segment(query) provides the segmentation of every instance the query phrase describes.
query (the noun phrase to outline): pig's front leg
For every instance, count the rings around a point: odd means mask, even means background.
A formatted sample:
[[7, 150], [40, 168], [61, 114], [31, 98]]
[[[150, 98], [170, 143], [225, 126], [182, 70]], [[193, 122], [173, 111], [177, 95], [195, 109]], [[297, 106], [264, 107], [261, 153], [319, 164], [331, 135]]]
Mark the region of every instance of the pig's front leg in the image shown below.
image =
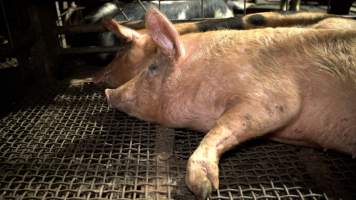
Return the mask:
[[239, 104], [227, 110], [219, 119], [213, 129], [209, 131], [200, 144], [188, 160], [187, 168], [186, 183], [189, 189], [195, 194], [198, 199], [206, 199], [213, 189], [218, 189], [219, 183], [219, 171], [218, 166], [219, 160], [222, 154], [239, 144], [253, 138], [259, 137], [284, 126], [299, 113], [300, 107], [299, 100], [286, 103], [273, 103], [270, 101], [259, 103], [255, 102]]

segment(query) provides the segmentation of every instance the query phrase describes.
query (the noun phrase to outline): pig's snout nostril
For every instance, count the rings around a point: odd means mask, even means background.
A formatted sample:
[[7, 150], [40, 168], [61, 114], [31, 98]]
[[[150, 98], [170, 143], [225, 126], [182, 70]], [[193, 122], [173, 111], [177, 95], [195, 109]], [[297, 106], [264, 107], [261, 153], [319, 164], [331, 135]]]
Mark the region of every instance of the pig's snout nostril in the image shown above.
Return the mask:
[[112, 106], [110, 98], [111, 94], [111, 90], [109, 89], [105, 89], [105, 93], [107, 101], [109, 105], [109, 107], [113, 107]]

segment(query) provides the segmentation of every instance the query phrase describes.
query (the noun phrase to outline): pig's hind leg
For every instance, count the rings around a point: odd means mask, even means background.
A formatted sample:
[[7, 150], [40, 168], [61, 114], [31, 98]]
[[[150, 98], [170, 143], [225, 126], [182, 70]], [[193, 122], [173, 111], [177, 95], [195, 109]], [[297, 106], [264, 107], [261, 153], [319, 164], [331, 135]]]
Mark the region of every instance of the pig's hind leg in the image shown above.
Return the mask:
[[291, 101], [288, 103], [278, 103], [269, 101], [259, 102], [251, 102], [241, 103], [227, 110], [218, 120], [214, 128], [208, 132], [198, 147], [191, 156], [188, 161], [187, 168], [186, 183], [189, 189], [195, 194], [198, 199], [206, 199], [213, 189], [218, 189], [219, 183], [219, 170], [218, 166], [219, 160], [222, 154], [239, 144], [251, 139], [265, 135], [270, 132], [283, 127], [287, 125], [292, 119], [296, 117], [300, 109], [300, 104], [298, 100], [296, 101]]

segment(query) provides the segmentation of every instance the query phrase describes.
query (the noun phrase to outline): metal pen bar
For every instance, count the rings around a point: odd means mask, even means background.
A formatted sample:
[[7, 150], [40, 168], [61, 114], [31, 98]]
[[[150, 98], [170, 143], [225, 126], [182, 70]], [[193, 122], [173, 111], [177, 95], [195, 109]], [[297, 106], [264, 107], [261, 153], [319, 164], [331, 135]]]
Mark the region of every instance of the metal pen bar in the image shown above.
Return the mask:
[[[63, 23], [62, 19], [61, 12], [59, 4], [59, 1], [55, 1], [55, 4], [57, 16], [57, 26], [63, 26]], [[64, 34], [59, 34], [60, 42], [61, 46], [64, 48], [68, 47], [67, 46], [66, 39]]]
[[246, 15], [246, 9], [247, 11], [246, 4], [246, 0], [244, 0], [244, 15]]
[[129, 20], [128, 16], [126, 14], [121, 7], [121, 3], [117, 0], [112, 1], [114, 2], [120, 12], [124, 17], [126, 20]]
[[286, 11], [289, 11], [290, 9], [290, 5], [289, 4], [291, 3], [287, 0], [286, 7]]
[[205, 14], [204, 13], [204, 0], [201, 0], [201, 18], [204, 18]]
[[120, 6], [119, 10], [126, 20], [129, 20], [128, 16], [126, 14]]
[[102, 32], [106, 31], [105, 27], [100, 24], [93, 24], [89, 25], [85, 25], [69, 26], [57, 27], [58, 34], [59, 33], [85, 33], [98, 32]]
[[60, 49], [59, 53], [63, 55], [74, 54], [81, 54], [98, 53], [107, 53], [116, 52], [122, 47], [73, 47], [71, 48], [64, 48]]
[[147, 10], [145, 6], [144, 5], [141, 0], [137, 0], [140, 5], [144, 10], [146, 13]]
[[11, 32], [10, 27], [8, 23], [8, 20], [6, 14], [5, 8], [3, 2], [3, 0], [0, 0], [0, 4], [3, 15], [3, 18], [5, 22], [5, 24], [7, 31], [9, 41], [11, 49], [12, 48], [14, 48], [14, 45]]

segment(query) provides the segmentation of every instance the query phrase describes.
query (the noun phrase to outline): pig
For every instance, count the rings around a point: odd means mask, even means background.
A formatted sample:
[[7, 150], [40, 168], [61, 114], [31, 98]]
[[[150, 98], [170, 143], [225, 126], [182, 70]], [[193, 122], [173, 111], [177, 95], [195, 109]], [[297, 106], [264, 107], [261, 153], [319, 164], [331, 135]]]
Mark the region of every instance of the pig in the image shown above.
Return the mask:
[[116, 89], [105, 89], [105, 95], [110, 106], [146, 121], [159, 123], [165, 126], [176, 128], [189, 128], [207, 133], [188, 160], [185, 183], [198, 199], [206, 199], [212, 190], [219, 188], [219, 159], [227, 151], [246, 141], [259, 137], [264, 137], [284, 143], [336, 150], [354, 156], [356, 153], [356, 30], [346, 30], [302, 28], [270, 28], [250, 30], [224, 30], [180, 35], [170, 21], [156, 9], [150, 9], [147, 13], [145, 19], [148, 36], [155, 45], [152, 56], [139, 63], [142, 69], [136, 76]]
[[[322, 13], [299, 13], [291, 15], [284, 15], [272, 12], [263, 12], [265, 13], [251, 14], [247, 15], [241, 18], [235, 18], [219, 20], [209, 20], [200, 22], [176, 24], [174, 24], [179, 34], [186, 34], [194, 32], [202, 32], [217, 29], [252, 29], [264, 27], [274, 27], [297, 26], [303, 27], [308, 26], [315, 28], [321, 29], [323, 28], [356, 29], [356, 21], [349, 19], [335, 18], [335, 16]], [[117, 37], [127, 41], [110, 64], [95, 74], [93, 78], [94, 83], [103, 85], [110, 88], [116, 88], [134, 77], [141, 69], [141, 63], [145, 62], [146, 58], [151, 57], [154, 53], [155, 47], [154, 43], [148, 35], [145, 29], [142, 29], [137, 31], [121, 25], [114, 20], [107, 20], [103, 22], [109, 31], [110, 29]]]

